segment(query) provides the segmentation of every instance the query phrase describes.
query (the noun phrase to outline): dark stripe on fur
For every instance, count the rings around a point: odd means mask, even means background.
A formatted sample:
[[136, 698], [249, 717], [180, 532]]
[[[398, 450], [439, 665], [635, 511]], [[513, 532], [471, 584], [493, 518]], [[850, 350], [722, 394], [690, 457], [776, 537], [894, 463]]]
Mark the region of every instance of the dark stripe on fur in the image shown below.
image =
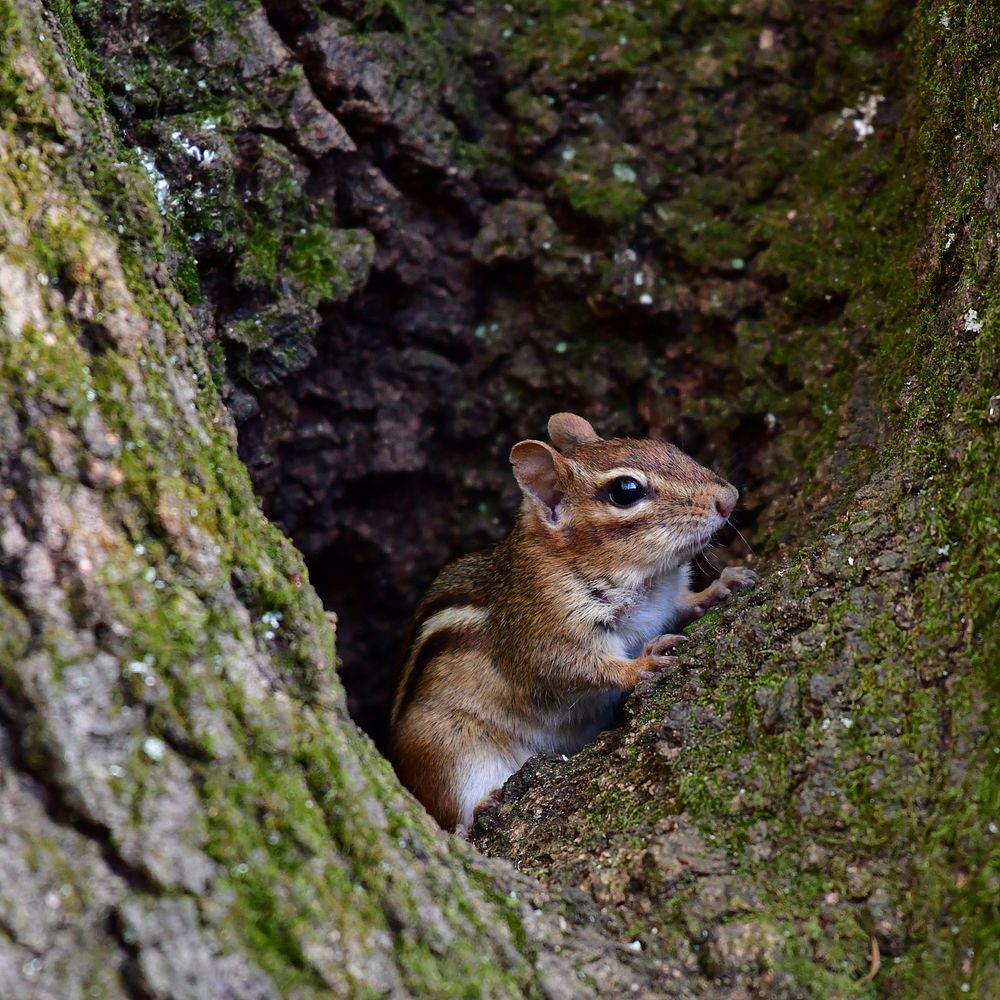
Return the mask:
[[403, 715], [415, 696], [428, 666], [434, 659], [446, 653], [469, 650], [476, 645], [475, 626], [458, 626], [440, 629], [434, 632], [416, 647], [412, 655], [412, 662], [406, 676], [396, 715], [397, 722]]
[[485, 607], [484, 603], [476, 599], [476, 595], [470, 595], [468, 591], [457, 590], [455, 591], [448, 591], [432, 596], [428, 596], [418, 608], [415, 623], [415, 634], [419, 634], [419, 628], [430, 618], [441, 611], [451, 608], [466, 607]]

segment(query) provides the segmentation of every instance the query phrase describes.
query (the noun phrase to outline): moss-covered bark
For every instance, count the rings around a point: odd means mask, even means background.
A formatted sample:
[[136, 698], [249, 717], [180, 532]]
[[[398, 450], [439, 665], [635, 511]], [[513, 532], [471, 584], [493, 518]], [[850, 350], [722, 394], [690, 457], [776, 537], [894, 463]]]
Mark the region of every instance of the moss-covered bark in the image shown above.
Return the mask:
[[557, 915], [560, 904], [511, 871], [471, 858], [465, 846], [439, 834], [396, 784], [389, 768], [349, 720], [334, 672], [334, 636], [298, 555], [258, 510], [192, 314], [170, 279], [163, 226], [148, 178], [131, 153], [121, 147], [69, 52], [78, 37], [28, 0], [0, 5], [3, 58], [0, 93], [0, 575], [0, 995], [12, 998], [116, 997], [505, 996], [540, 995], [569, 975], [588, 991], [595, 982], [644, 982], [619, 959], [617, 945], [588, 926], [594, 915], [575, 914], [573, 931]]
[[[0, 323], [0, 995], [27, 996], [584, 995], [935, 996], [994, 995], [999, 971], [997, 681], [1000, 588], [997, 124], [1000, 62], [991, 3], [917, 7], [904, 18], [893, 4], [513, 4], [462, 11], [441, 4], [61, 3], [0, 2]], [[501, 530], [503, 450], [564, 404], [582, 408], [608, 428], [684, 429], [704, 457], [741, 467], [768, 572], [760, 590], [706, 624], [675, 672], [635, 696], [623, 726], [571, 761], [536, 762], [514, 780], [479, 842], [551, 884], [553, 892], [434, 833], [348, 718], [334, 667], [333, 637], [297, 552], [259, 513], [219, 391], [239, 420], [257, 484], [320, 568], [410, 591], [443, 551]], [[367, 664], [394, 619], [340, 609], [345, 634]]]
[[[625, 725], [570, 762], [540, 762], [508, 788], [506, 805], [479, 830], [481, 846], [550, 881], [581, 884], [621, 915], [646, 948], [674, 957], [681, 977], [691, 973], [780, 996], [993, 997], [1000, 982], [1000, 846], [997, 835], [1000, 567], [1000, 435], [997, 236], [1000, 56], [989, 3], [944, 8], [923, 4], [907, 27], [902, 121], [879, 185], [868, 192], [867, 227], [834, 216], [828, 239], [851, 241], [850, 282], [862, 283], [838, 324], [859, 355], [860, 373], [841, 362], [829, 374], [848, 390], [812, 482], [813, 517], [790, 499], [776, 529], [790, 551], [771, 565], [761, 589], [701, 627], [673, 673], [633, 698]], [[800, 180], [842, 177], [843, 147], [820, 139]], [[791, 263], [829, 276], [823, 261], [809, 256]]]

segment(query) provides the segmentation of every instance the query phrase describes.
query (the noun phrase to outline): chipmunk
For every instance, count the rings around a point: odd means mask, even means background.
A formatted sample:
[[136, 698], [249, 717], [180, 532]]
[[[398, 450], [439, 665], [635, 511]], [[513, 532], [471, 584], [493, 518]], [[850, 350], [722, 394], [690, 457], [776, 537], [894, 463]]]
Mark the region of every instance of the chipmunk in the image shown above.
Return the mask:
[[524, 498], [512, 534], [489, 550], [461, 557], [441, 571], [418, 607], [390, 718], [390, 757], [401, 780], [445, 829], [467, 832], [476, 812], [529, 757], [539, 752], [569, 754], [579, 750], [607, 726], [639, 679], [672, 663], [669, 651], [685, 640], [675, 632], [703, 615], [736, 588], [753, 586], [757, 575], [748, 568], [728, 567], [708, 588], [696, 593], [689, 588], [689, 563], [735, 510], [739, 491], [672, 445], [655, 440], [601, 439], [587, 420], [570, 413], [556, 413], [547, 424], [552, 446], [533, 439], [515, 444], [509, 456]]

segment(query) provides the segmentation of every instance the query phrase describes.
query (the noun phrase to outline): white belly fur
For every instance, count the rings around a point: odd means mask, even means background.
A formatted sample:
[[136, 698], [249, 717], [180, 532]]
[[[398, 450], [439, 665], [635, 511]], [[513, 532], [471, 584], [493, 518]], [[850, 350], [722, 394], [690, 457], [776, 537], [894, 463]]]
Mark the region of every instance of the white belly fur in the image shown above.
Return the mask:
[[690, 567], [686, 564], [661, 578], [637, 597], [634, 604], [622, 615], [609, 632], [609, 637], [616, 654], [630, 658], [637, 658], [648, 641], [662, 634], [669, 633], [678, 623], [684, 604], [684, 595], [689, 591]]

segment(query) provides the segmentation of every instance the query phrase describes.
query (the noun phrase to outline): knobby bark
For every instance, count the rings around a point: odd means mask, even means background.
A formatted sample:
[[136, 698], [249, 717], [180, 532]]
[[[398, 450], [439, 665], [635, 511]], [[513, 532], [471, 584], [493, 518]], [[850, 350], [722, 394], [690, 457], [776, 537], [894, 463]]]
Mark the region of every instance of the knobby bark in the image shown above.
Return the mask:
[[[1000, 574], [997, 207], [996, 44], [990, 3], [901, 15], [890, 5], [655, 5], [452, 7], [250, 2], [39, 5], [0, 2], [0, 358], [0, 995], [14, 997], [411, 995], [912, 996], [992, 995], [998, 973], [995, 709]], [[261, 512], [235, 441], [269, 510], [294, 537], [339, 616], [355, 708], [374, 731], [388, 672], [377, 667], [425, 574], [451, 550], [496, 536], [511, 506], [501, 452], [565, 404], [618, 428], [686, 429], [704, 458], [739, 468], [767, 571], [762, 588], [704, 626], [674, 672], [637, 692], [621, 726], [571, 761], [533, 761], [475, 835], [527, 875], [436, 833], [347, 714], [328, 623], [299, 554]], [[398, 609], [378, 612], [352, 583], [359, 576]]]

